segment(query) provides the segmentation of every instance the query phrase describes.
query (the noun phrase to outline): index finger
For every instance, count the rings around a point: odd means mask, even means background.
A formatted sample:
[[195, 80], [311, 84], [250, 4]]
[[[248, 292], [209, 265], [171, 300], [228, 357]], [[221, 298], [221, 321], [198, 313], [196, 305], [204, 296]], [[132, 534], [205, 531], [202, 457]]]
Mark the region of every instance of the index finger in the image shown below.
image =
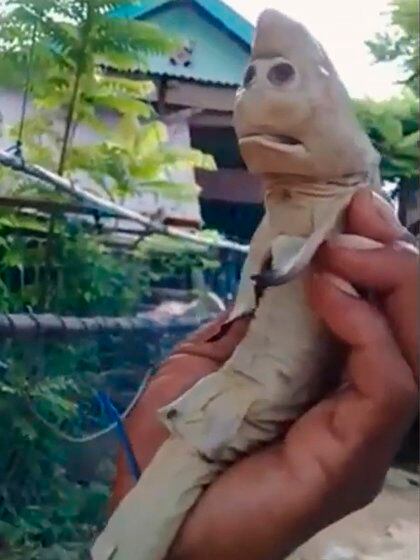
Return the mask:
[[[225, 311], [216, 320], [211, 322], [200, 329], [175, 347], [171, 355], [176, 356], [182, 354], [199, 357], [212, 360], [218, 365], [222, 365], [231, 356], [237, 345], [241, 342], [247, 331], [250, 321], [250, 317], [239, 318], [228, 324], [226, 323], [229, 317], [230, 311]], [[227, 327], [225, 332], [222, 331], [225, 324]], [[216, 340], [211, 339], [220, 333]]]
[[357, 287], [367, 290], [376, 295], [404, 354], [415, 372], [418, 358], [417, 345], [418, 321], [418, 257], [413, 253], [397, 246], [391, 247], [380, 246], [371, 250], [360, 250], [348, 248], [345, 243], [349, 236], [339, 236], [322, 248], [318, 256], [319, 262], [323, 269], [331, 272]]
[[357, 432], [365, 422], [374, 424], [377, 419], [380, 423], [387, 420], [398, 429], [399, 422], [403, 427], [409, 424], [417, 409], [417, 387], [413, 373], [401, 353], [382, 314], [372, 305], [362, 299], [349, 295], [341, 288], [335, 277], [326, 272], [313, 278], [310, 287], [310, 295], [313, 308], [338, 338], [350, 348], [349, 361], [347, 365], [347, 383], [355, 392], [355, 399], [348, 400], [348, 406], [341, 410], [344, 416], [337, 421], [344, 426], [348, 426], [351, 432]]
[[395, 210], [390, 203], [385, 200], [382, 196], [367, 189], [363, 189], [355, 195], [348, 209], [345, 232], [357, 235], [378, 241], [387, 244], [400, 240], [412, 242], [414, 237], [403, 227], [399, 221]]

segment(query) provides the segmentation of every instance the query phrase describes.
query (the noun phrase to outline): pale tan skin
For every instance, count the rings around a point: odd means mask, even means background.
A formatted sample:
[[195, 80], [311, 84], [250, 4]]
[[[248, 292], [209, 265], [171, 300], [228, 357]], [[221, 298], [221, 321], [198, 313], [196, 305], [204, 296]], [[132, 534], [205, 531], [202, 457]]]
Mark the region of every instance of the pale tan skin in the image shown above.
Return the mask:
[[[418, 368], [416, 343], [417, 323], [416, 309], [418, 274], [418, 255], [402, 244], [395, 244], [405, 234], [386, 206], [366, 190], [356, 196], [347, 214], [347, 232], [382, 242], [387, 247], [366, 251], [349, 250], [331, 243], [320, 250], [317, 259], [318, 270], [308, 285], [308, 295], [312, 308], [347, 347], [348, 357], [339, 389], [309, 411], [293, 425], [284, 442], [277, 442], [234, 465], [208, 489], [187, 519], [168, 560], [262, 560], [281, 559], [321, 529], [369, 503], [380, 490], [386, 472], [403, 437], [416, 415], [418, 392]], [[172, 401], [204, 376], [218, 369], [228, 359], [246, 331], [247, 321], [238, 321], [224, 339], [216, 343], [203, 342], [219, 327], [215, 323], [179, 346], [163, 366], [128, 421], [128, 429], [139, 464], [145, 469], [168, 435], [157, 417], [157, 410]], [[344, 293], [331, 282], [330, 272], [352, 284], [375, 293], [379, 303], [378, 307]], [[121, 457], [113, 501], [114, 508], [134, 484]]]

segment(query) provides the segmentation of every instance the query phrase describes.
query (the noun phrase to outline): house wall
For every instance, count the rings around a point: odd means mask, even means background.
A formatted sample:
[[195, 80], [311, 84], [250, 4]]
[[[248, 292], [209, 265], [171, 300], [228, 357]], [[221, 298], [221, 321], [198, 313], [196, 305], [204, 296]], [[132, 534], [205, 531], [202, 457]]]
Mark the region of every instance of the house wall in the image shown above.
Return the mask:
[[206, 110], [225, 112], [232, 113], [236, 94], [236, 88], [222, 87], [214, 87], [203, 84], [176, 81], [172, 79], [167, 82], [167, 91], [165, 97], [167, 105], [175, 105], [183, 107], [191, 107]]
[[[167, 215], [195, 220], [200, 220], [200, 210], [198, 198], [194, 198], [188, 201], [182, 200], [176, 200], [176, 192], [174, 198], [159, 196], [152, 192], [146, 190], [128, 201], [127, 205], [132, 209], [147, 213], [153, 213], [160, 209]], [[8, 128], [19, 121], [21, 111], [22, 97], [20, 93], [14, 91], [0, 90], [0, 112], [2, 116], [2, 127], [3, 132], [0, 136], [0, 149], [6, 149], [12, 142], [7, 133]], [[172, 145], [184, 148], [190, 147], [189, 122], [178, 122], [168, 126], [169, 141]], [[76, 136], [76, 144], [85, 145], [101, 141], [99, 134], [84, 126], [80, 126]], [[171, 171], [168, 175], [168, 179], [175, 182], [195, 184], [194, 170], [188, 169]], [[116, 114], [107, 113], [102, 116], [111, 131], [116, 126], [118, 119]], [[83, 185], [92, 187], [94, 185], [87, 178], [83, 176]], [[57, 128], [62, 130], [64, 126], [63, 122], [57, 121]], [[28, 117], [33, 113], [33, 108], [29, 106]]]
[[249, 49], [237, 41], [202, 13], [186, 2], [179, 5], [173, 5], [170, 9], [154, 12], [147, 16], [146, 20], [159, 26], [171, 35], [192, 44], [193, 50], [190, 66], [186, 67], [182, 64], [175, 65], [171, 64], [168, 56], [152, 56], [148, 58], [149, 66], [153, 73], [175, 77], [190, 79], [196, 81], [228, 84], [235, 87], [242, 82], [243, 74], [249, 59]]
[[0, 89], [0, 148], [3, 149], [10, 145], [10, 140], [7, 135], [7, 129], [14, 124], [19, 121], [22, 103], [22, 95], [18, 94], [17, 92]]

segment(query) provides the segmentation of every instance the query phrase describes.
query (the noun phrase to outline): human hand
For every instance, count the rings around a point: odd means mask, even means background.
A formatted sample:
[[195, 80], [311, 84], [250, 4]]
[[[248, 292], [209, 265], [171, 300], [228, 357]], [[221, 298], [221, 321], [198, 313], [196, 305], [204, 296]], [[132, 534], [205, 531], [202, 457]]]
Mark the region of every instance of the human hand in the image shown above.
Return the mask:
[[[375, 240], [384, 245], [365, 251], [343, 248], [349, 239], [344, 237], [322, 248], [318, 256], [318, 270], [311, 280], [308, 291], [312, 307], [349, 350], [340, 388], [299, 419], [284, 439], [235, 464], [208, 489], [188, 518], [170, 555], [170, 560], [220, 559], [227, 560], [261, 560], [265, 558], [282, 558], [321, 529], [370, 502], [380, 490], [386, 472], [405, 433], [414, 419], [417, 408], [416, 319], [417, 257], [410, 249], [396, 243], [404, 233], [382, 202], [364, 192], [356, 196], [349, 211], [347, 232]], [[238, 321], [222, 340], [210, 344], [205, 342], [218, 327], [213, 325], [181, 346], [163, 366], [130, 419], [128, 429], [140, 465], [145, 468], [168, 434], [156, 419], [156, 410], [173, 400], [205, 375], [217, 369], [230, 355], [246, 331], [247, 321]], [[375, 294], [376, 305], [342, 291], [344, 281]], [[120, 463], [114, 503], [118, 502], [131, 486], [128, 474]]]

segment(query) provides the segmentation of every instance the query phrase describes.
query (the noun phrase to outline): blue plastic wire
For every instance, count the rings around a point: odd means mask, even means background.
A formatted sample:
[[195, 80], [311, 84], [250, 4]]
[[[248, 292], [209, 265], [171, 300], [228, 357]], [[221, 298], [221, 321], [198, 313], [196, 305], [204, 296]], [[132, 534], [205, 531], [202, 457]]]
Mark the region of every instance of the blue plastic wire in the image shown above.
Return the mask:
[[132, 476], [136, 482], [140, 479], [141, 471], [135, 456], [131, 443], [129, 439], [120, 415], [118, 411], [107, 394], [100, 391], [97, 394], [97, 398], [104, 408], [105, 411], [112, 423], [115, 423], [116, 427], [116, 432], [124, 451], [129, 469]]

